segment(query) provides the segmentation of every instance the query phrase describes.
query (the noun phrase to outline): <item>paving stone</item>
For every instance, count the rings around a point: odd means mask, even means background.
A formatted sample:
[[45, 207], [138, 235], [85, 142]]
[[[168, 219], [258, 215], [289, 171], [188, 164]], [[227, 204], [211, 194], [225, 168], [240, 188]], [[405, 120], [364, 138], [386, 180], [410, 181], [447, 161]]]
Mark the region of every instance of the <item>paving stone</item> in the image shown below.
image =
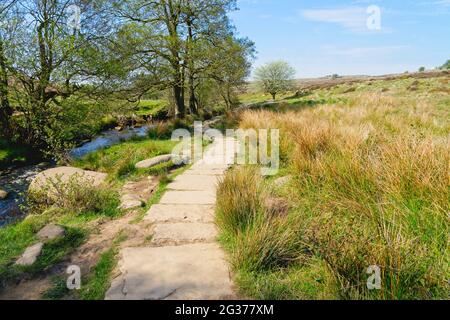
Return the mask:
[[144, 219], [154, 223], [154, 232], [151, 247], [129, 248], [121, 250], [121, 258], [119, 264], [121, 275], [114, 280], [106, 295], [106, 300], [212, 300], [235, 299], [230, 275], [224, 253], [216, 242], [217, 230], [213, 222], [217, 182], [234, 161], [234, 156], [224, 153], [222, 141], [227, 149], [235, 140], [216, 140], [208, 149], [202, 160], [194, 164], [190, 169], [176, 178], [168, 187], [169, 191], [164, 194], [159, 204], [152, 206]]
[[194, 191], [211, 191], [216, 189], [218, 181], [218, 176], [214, 175], [192, 175], [187, 172], [187, 173], [179, 176], [171, 183], [167, 186], [169, 190]]
[[185, 172], [185, 174], [190, 175], [205, 175], [222, 176], [224, 175], [226, 170], [224, 169], [190, 169]]
[[179, 222], [202, 222], [209, 223], [214, 221], [214, 205], [178, 205], [156, 204], [151, 207], [144, 219], [151, 222], [156, 223]]
[[41, 253], [42, 252], [43, 244], [44, 243], [40, 242], [36, 244], [28, 247], [22, 255], [16, 262], [16, 265], [25, 266], [30, 266], [34, 264]]
[[52, 240], [57, 238], [62, 237], [65, 235], [65, 229], [62, 227], [54, 224], [50, 224], [41, 229], [36, 235], [39, 240], [43, 241]]
[[160, 204], [195, 204], [202, 205], [215, 204], [216, 198], [215, 191], [169, 191], [165, 193], [160, 202]]
[[161, 163], [167, 162], [172, 160], [172, 155], [170, 154], [166, 154], [168, 155], [163, 155], [148, 159], [139, 162], [134, 166], [138, 169], [141, 169], [150, 168], [157, 165]]
[[210, 223], [168, 223], [166, 224], [157, 224], [155, 227], [152, 242], [157, 245], [168, 244], [179, 244], [203, 242], [212, 242], [217, 239], [218, 233], [214, 224]]
[[235, 298], [229, 271], [223, 252], [217, 244], [200, 244], [166, 247], [129, 248], [122, 250], [122, 258], [119, 264], [122, 275], [114, 280], [110, 289], [106, 294], [106, 300], [222, 300]]

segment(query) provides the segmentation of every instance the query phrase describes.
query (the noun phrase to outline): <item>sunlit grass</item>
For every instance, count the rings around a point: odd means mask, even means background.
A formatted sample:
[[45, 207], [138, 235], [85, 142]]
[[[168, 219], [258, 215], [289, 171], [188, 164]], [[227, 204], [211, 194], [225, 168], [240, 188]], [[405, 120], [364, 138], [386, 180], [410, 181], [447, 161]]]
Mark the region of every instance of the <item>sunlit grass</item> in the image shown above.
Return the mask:
[[[222, 231], [222, 242], [229, 252], [232, 265], [236, 273], [236, 280], [244, 295], [255, 298], [274, 299], [332, 298], [351, 299], [448, 299], [449, 257], [448, 245], [450, 198], [450, 191], [448, 179], [450, 119], [450, 105], [447, 97], [440, 89], [445, 79], [419, 80], [417, 91], [408, 89], [415, 81], [408, 79], [358, 85], [354, 91], [347, 88], [322, 89], [290, 102], [293, 108], [243, 112], [240, 118], [241, 128], [280, 128], [280, 148], [284, 174], [292, 175], [291, 182], [277, 191], [271, 184], [272, 179], [259, 183], [264, 188], [259, 189], [247, 181], [261, 178], [247, 168], [230, 172], [219, 187], [218, 200], [218, 224]], [[263, 202], [270, 195], [282, 197], [291, 203], [289, 214], [275, 218], [267, 214]], [[381, 268], [382, 290], [367, 290], [367, 267], [377, 265]], [[312, 107], [295, 109], [296, 105], [306, 100], [323, 101]], [[248, 222], [242, 225], [240, 217], [249, 217]]]

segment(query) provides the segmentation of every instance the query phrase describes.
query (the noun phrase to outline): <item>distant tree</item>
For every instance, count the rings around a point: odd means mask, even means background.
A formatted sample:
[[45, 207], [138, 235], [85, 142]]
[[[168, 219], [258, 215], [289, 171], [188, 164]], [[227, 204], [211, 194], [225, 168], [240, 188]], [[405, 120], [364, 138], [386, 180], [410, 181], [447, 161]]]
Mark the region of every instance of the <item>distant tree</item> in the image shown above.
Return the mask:
[[424, 72], [426, 70], [425, 67], [423, 67], [423, 66], [419, 68], [419, 72]]
[[255, 74], [255, 78], [258, 84], [263, 91], [268, 93], [272, 95], [273, 100], [276, 100], [276, 95], [280, 93], [285, 92], [292, 88], [293, 84], [294, 77], [296, 72], [294, 68], [290, 66], [287, 62], [281, 61], [275, 61], [267, 64], [256, 69]]
[[440, 68], [440, 69], [445, 70], [450, 70], [450, 60], [447, 60], [446, 63], [443, 64]]

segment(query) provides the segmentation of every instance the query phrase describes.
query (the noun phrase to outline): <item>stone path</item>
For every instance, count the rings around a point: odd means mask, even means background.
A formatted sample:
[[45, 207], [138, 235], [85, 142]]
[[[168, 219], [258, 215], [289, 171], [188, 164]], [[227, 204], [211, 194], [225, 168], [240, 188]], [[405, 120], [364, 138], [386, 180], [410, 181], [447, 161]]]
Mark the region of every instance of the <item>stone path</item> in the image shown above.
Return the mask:
[[146, 247], [122, 249], [119, 265], [121, 275], [115, 279], [106, 295], [106, 300], [161, 300], [165, 299], [210, 300], [235, 298], [229, 270], [224, 253], [216, 241], [218, 233], [214, 221], [217, 182], [233, 162], [235, 141], [231, 139], [216, 139], [205, 152], [203, 158], [169, 184], [168, 189], [158, 205], [153, 205], [144, 219], [154, 224], [154, 232], [151, 245]]

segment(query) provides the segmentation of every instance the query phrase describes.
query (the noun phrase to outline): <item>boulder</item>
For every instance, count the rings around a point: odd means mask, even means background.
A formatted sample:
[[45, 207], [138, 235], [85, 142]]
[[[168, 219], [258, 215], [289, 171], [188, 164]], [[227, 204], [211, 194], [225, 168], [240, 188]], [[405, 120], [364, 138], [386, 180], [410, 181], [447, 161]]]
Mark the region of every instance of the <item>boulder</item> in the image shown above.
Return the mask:
[[0, 200], [3, 200], [7, 198], [8, 196], [8, 192], [4, 190], [0, 189]]
[[50, 169], [46, 170], [38, 174], [31, 183], [29, 188], [29, 192], [38, 192], [44, 190], [46, 190], [49, 197], [52, 193], [53, 189], [51, 184], [58, 183], [67, 183], [74, 179], [78, 183], [82, 184], [86, 184], [92, 186], [97, 187], [103, 184], [107, 178], [107, 174], [92, 171], [88, 171], [72, 167], [57, 167]]
[[162, 163], [171, 161], [172, 159], [172, 155], [170, 154], [166, 154], [168, 155], [163, 155], [148, 159], [139, 162], [134, 166], [138, 169], [143, 169], [150, 168], [157, 165]]
[[42, 252], [43, 244], [44, 243], [40, 242], [36, 244], [28, 247], [22, 255], [16, 262], [16, 265], [25, 266], [30, 266], [34, 264], [41, 253]]
[[37, 238], [42, 241], [44, 241], [53, 240], [57, 238], [62, 237], [65, 235], [65, 229], [62, 227], [57, 225], [51, 224], [46, 226], [37, 233]]

